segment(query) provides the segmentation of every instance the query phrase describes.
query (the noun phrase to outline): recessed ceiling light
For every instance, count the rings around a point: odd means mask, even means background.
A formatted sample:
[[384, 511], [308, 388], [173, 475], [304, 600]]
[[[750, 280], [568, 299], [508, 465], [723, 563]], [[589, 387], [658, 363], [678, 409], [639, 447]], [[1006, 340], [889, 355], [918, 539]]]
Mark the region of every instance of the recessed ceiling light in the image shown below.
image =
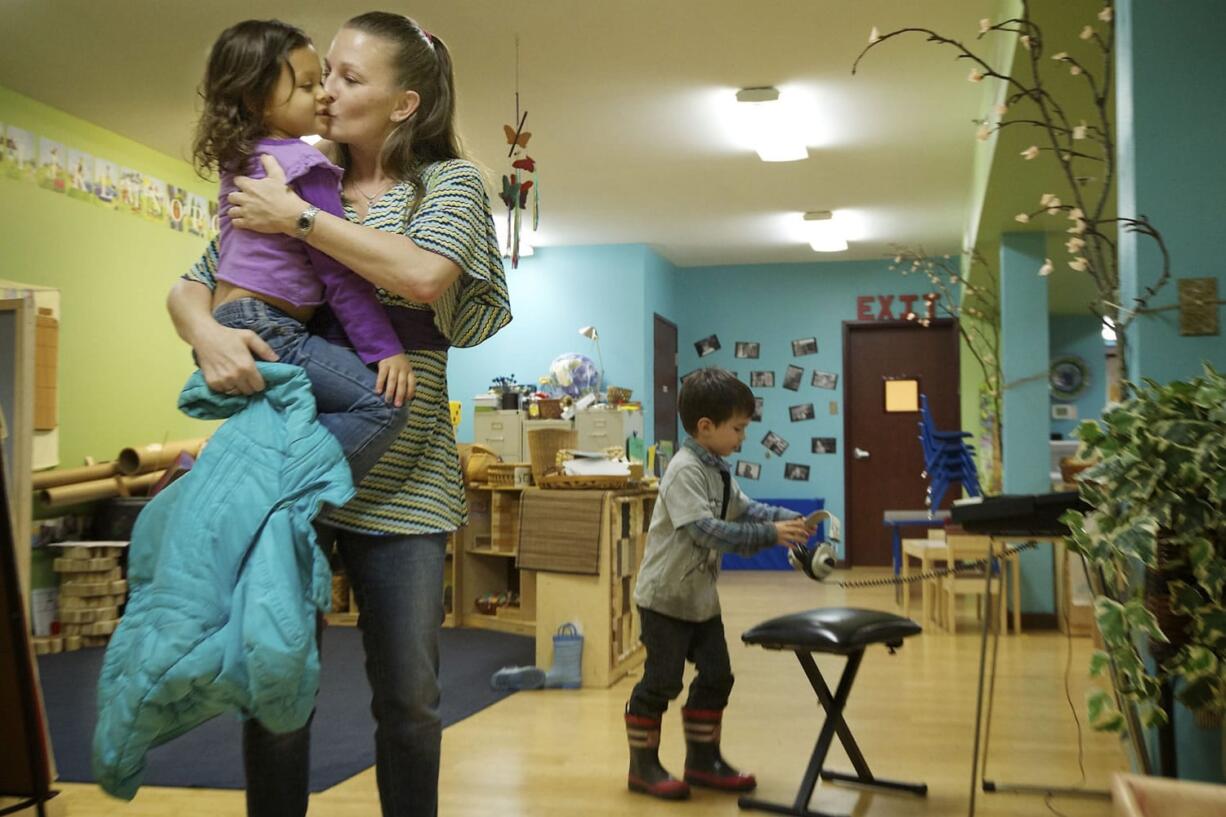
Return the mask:
[[817, 252], [842, 252], [848, 249], [847, 238], [842, 226], [831, 211], [810, 211], [803, 214], [806, 237], [813, 250]]
[[801, 134], [803, 129], [796, 113], [775, 87], [754, 87], [741, 89], [736, 96], [744, 137], [763, 161], [772, 162], [796, 161], [808, 158], [807, 148]]

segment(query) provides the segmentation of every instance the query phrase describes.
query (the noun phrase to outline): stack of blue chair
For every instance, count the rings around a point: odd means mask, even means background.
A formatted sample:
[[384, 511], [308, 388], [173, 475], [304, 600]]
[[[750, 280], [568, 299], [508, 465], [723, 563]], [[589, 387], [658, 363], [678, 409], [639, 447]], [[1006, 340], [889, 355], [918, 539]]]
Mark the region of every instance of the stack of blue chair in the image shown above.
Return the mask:
[[920, 395], [921, 419], [919, 425], [919, 437], [923, 450], [925, 469], [923, 475], [929, 482], [926, 503], [930, 514], [938, 510], [947, 491], [955, 483], [960, 484], [969, 496], [981, 496], [981, 491], [974, 459], [974, 448], [964, 441], [973, 435], [963, 431], [939, 431], [932, 420], [925, 395]]

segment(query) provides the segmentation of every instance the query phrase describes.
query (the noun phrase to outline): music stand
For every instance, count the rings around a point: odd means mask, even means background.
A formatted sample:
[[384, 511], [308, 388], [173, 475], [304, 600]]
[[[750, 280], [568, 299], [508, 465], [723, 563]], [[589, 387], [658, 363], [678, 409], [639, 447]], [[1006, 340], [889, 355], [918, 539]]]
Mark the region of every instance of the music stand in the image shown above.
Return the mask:
[[[989, 536], [989, 566], [995, 558], [997, 537], [1008, 537], [1033, 542], [1050, 541], [1068, 534], [1067, 527], [1058, 519], [1066, 510], [1086, 507], [1075, 491], [1042, 495], [1018, 495], [977, 498], [955, 502], [950, 517], [965, 529]], [[985, 779], [1000, 630], [994, 627], [991, 676], [989, 683], [986, 731], [983, 724], [987, 646], [991, 615], [984, 614], [981, 635], [969, 816], [974, 817], [978, 782], [985, 793], [1005, 792], [1023, 794], [1110, 798], [1109, 791], [1033, 784], [1007, 784]], [[1140, 727], [1135, 710], [1119, 697], [1116, 667], [1110, 664], [1113, 691], [1120, 709], [1126, 716], [1133, 750], [1143, 771], [1149, 773], [1148, 755], [1140, 741]], [[1095, 595], [1103, 595], [1105, 586], [1101, 574], [1085, 566]], [[993, 571], [989, 568], [985, 573], [985, 611], [993, 610], [991, 582]], [[979, 749], [981, 735], [985, 744], [981, 767]]]

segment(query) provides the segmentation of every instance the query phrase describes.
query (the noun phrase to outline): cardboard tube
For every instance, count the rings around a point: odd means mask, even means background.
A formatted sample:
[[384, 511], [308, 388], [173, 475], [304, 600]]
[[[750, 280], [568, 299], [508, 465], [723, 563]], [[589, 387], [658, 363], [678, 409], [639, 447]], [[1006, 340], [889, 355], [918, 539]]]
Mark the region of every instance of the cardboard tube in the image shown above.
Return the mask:
[[161, 478], [165, 471], [162, 470], [130, 477], [121, 476], [46, 488], [38, 492], [39, 501], [47, 508], [55, 508], [115, 497], [122, 495], [143, 494]]
[[130, 475], [157, 469], [164, 469], [171, 465], [180, 453], [186, 452], [193, 456], [197, 456], [206, 439], [206, 437], [170, 442], [163, 444], [155, 443], [139, 447], [130, 447], [122, 450], [117, 460], [119, 474]]
[[57, 486], [102, 479], [118, 474], [118, 465], [113, 461], [99, 464], [67, 469], [58, 469], [32, 474], [32, 489], [36, 491]]

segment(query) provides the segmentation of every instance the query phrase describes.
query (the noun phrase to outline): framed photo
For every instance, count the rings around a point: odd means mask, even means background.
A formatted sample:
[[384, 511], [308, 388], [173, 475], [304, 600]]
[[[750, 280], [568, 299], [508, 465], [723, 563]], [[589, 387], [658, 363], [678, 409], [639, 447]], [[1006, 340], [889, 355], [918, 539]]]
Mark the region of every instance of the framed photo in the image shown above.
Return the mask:
[[783, 388], [798, 392], [799, 390], [803, 376], [804, 368], [793, 365], [789, 365], [786, 370], [783, 381]]
[[755, 406], [751, 421], [755, 422], [759, 422], [762, 420], [762, 416], [764, 405], [764, 398], [759, 397], [755, 397], [754, 402]]
[[816, 388], [829, 389], [831, 390], [836, 389], [838, 381], [838, 375], [834, 373], [814, 370], [812, 374], [811, 385]]
[[758, 359], [760, 352], [760, 343], [756, 342], [736, 341], [734, 348], [734, 356], [738, 358]]
[[789, 417], [792, 422], [797, 422], [815, 419], [815, 409], [812, 403], [794, 405], [789, 407]]
[[757, 388], [773, 388], [775, 385], [775, 373], [772, 371], [750, 371], [750, 381], [749, 386]]
[[804, 464], [794, 463], [786, 463], [784, 469], [784, 478], [788, 480], [799, 481], [808, 481], [810, 478], [810, 466]]
[[837, 444], [835, 438], [831, 437], [815, 437], [811, 439], [811, 449], [813, 454], [832, 454], [836, 453]]
[[815, 337], [796, 339], [791, 342], [793, 356], [799, 357], [818, 353], [818, 345]]
[[721, 348], [717, 335], [713, 334], [698, 341], [694, 345], [697, 353], [700, 358], [708, 356]]
[[738, 460], [736, 464], [735, 471], [735, 476], [746, 479], [755, 480], [760, 479], [760, 472], [761, 468], [761, 464]]
[[771, 452], [781, 457], [790, 445], [787, 441], [772, 431], [768, 431], [761, 441], [761, 444]]

